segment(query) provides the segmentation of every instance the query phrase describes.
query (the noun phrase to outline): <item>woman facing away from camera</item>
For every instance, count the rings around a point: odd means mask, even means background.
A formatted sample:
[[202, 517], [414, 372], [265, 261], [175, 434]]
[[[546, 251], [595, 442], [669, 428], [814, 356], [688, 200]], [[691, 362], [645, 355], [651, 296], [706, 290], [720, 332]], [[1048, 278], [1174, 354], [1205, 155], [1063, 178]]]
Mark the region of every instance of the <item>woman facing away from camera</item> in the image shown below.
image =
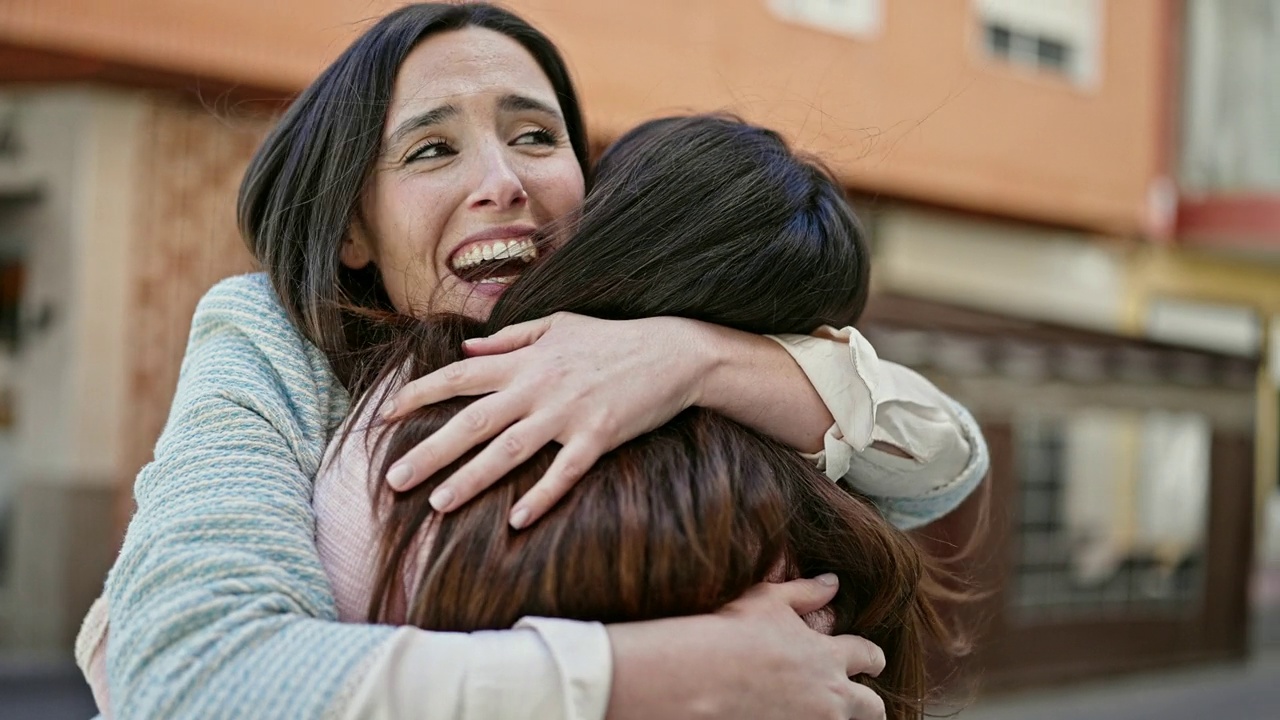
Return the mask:
[[[169, 423], [134, 490], [138, 509], [106, 588], [112, 630], [105, 657], [117, 717], [690, 717], [877, 717], [876, 695], [846, 678], [879, 668], [879, 650], [862, 639], [814, 632], [799, 616], [828, 604], [836, 589], [813, 579], [758, 586], [715, 613], [614, 624], [528, 617], [509, 630], [461, 633], [335, 622], [335, 603], [315, 546], [312, 486], [327, 444], [344, 418], [362, 353], [389, 338], [375, 316], [447, 311], [482, 320], [506, 286], [469, 253], [484, 244], [523, 240], [581, 205], [586, 187], [586, 138], [576, 96], [557, 51], [545, 37], [511, 14], [482, 4], [418, 4], [393, 12], [364, 34], [299, 97], [258, 151], [241, 188], [241, 229], [265, 273], [223, 281], [198, 307]], [[986, 471], [985, 446], [969, 415], [917, 375], [885, 362], [852, 330], [779, 343], [759, 335], [686, 318], [615, 320], [562, 314], [516, 325], [467, 346], [472, 355], [404, 386], [388, 404], [393, 418], [454, 396], [483, 396], [388, 467], [388, 482], [406, 490], [491, 441], [431, 493], [432, 508], [447, 515], [552, 441], [560, 447], [543, 477], [510, 511], [514, 527], [532, 523], [606, 452], [694, 407], [715, 411], [816, 460], [829, 477], [846, 478], [901, 528], [923, 524], [957, 506]], [[92, 647], [103, 627], [87, 622], [82, 647]]]
[[459, 315], [391, 316], [394, 338], [365, 354], [366, 372], [352, 384], [360, 397], [316, 479], [317, 546], [334, 588], [339, 619], [356, 622], [366, 619], [458, 633], [506, 628], [528, 615], [619, 623], [716, 612], [758, 583], [831, 573], [839, 586], [834, 601], [809, 621], [835, 634], [857, 633], [884, 649], [888, 665], [874, 678], [859, 678], [880, 693], [890, 719], [920, 718], [927, 695], [925, 649], [953, 649], [933, 604], [947, 596], [941, 573], [865, 499], [835, 484], [793, 451], [710, 410], [692, 409], [603, 456], [545, 519], [523, 531], [508, 528], [508, 508], [552, 466], [555, 452], [545, 446], [465, 507], [441, 517], [429, 504], [430, 491], [475, 454], [470, 452], [413, 490], [395, 496], [381, 479], [390, 463], [474, 403], [468, 398], [437, 403], [388, 423], [375, 422], [374, 409], [407, 377], [418, 377], [462, 359], [464, 340], [491, 335], [518, 323], [565, 311], [616, 320], [675, 315], [749, 332], [807, 331], [855, 322], [867, 297], [868, 255], [858, 224], [835, 180], [815, 162], [795, 156], [777, 134], [722, 115], [653, 120], [624, 136], [603, 155], [581, 213], [549, 231], [540, 245], [563, 248], [523, 272], [497, 302], [487, 322]]

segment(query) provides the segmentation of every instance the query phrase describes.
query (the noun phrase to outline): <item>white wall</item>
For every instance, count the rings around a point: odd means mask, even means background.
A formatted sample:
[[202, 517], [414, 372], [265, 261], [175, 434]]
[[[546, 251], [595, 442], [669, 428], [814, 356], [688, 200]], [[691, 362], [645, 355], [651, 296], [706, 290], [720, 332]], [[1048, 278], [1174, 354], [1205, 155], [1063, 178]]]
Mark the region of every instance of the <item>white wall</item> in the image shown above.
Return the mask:
[[885, 211], [876, 226], [877, 248], [873, 276], [879, 288], [1009, 315], [1110, 332], [1122, 331], [1127, 288], [1126, 256], [1120, 249], [1076, 232], [1047, 230], [1008, 222], [982, 220], [947, 213], [904, 208]]
[[1262, 349], [1263, 329], [1261, 318], [1253, 308], [1248, 307], [1171, 298], [1155, 297], [1148, 304], [1146, 316], [1146, 336], [1155, 340], [1244, 357], [1258, 357]]
[[22, 310], [30, 318], [42, 307], [53, 308], [49, 327], [28, 333], [8, 370], [15, 396], [11, 451], [0, 457], [6, 465], [0, 476], [9, 478], [10, 525], [0, 549], [8, 554], [9, 577], [0, 579], [0, 651], [66, 655], [86, 607], [98, 593], [114, 553], [114, 499], [118, 488], [122, 424], [128, 421], [126, 350], [132, 226], [137, 204], [132, 196], [144, 99], [135, 94], [71, 87], [0, 94], [0, 107], [17, 108], [23, 170], [39, 179], [43, 189], [38, 201], [19, 204], [0, 217], [0, 231], [28, 262]]
[[1280, 0], [1187, 0], [1186, 15], [1182, 133], [1181, 182], [1189, 192], [1257, 190], [1280, 191], [1280, 53]]
[[766, 4], [775, 15], [786, 21], [825, 31], [862, 39], [874, 38], [882, 32], [884, 24], [884, 0], [766, 0]]
[[113, 484], [118, 463], [120, 424], [125, 415], [123, 403], [126, 386], [125, 340], [132, 199], [130, 195], [142, 103], [135, 96], [75, 88], [9, 94], [5, 99], [18, 107], [21, 137], [30, 171], [43, 181], [41, 201], [24, 210], [8, 230], [26, 246], [28, 270], [23, 306], [28, 316], [44, 306], [53, 309], [49, 328], [26, 336], [13, 368], [18, 474], [32, 482]]
[[1280, 315], [1276, 315], [1271, 318], [1269, 322], [1270, 328], [1268, 333], [1269, 345], [1267, 357], [1269, 364], [1270, 374], [1274, 385], [1280, 390]]

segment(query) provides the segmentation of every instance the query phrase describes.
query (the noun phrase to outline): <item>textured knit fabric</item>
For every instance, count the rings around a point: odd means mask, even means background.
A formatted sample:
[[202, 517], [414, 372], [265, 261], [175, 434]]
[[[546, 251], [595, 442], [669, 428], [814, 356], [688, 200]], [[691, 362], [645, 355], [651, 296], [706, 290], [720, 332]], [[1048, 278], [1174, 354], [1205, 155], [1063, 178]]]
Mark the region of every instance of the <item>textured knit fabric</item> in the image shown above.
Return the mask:
[[173, 406], [153, 460], [141, 473], [134, 488], [138, 508], [107, 584], [111, 632], [107, 653], [112, 709], [116, 718], [320, 718], [370, 652], [391, 635], [392, 628], [335, 623], [335, 605], [315, 549], [311, 486], [330, 434], [344, 416], [349, 400], [334, 380], [323, 355], [294, 329], [264, 275], [233, 278], [213, 287], [197, 308]]
[[105, 655], [107, 632], [108, 610], [105, 596], [100, 596], [92, 605], [83, 622], [75, 642], [74, 657], [90, 688], [101, 718], [109, 720], [113, 717], [110, 707]]
[[101, 675], [93, 656], [105, 647], [110, 693], [95, 691], [116, 718], [437, 718], [441, 720], [602, 720], [613, 668], [607, 633], [602, 624], [526, 617], [511, 630], [482, 633], [434, 633], [411, 628], [337, 623], [333, 597], [315, 548], [311, 485], [329, 439], [350, 404], [320, 352], [298, 334], [263, 274], [228, 279], [211, 289], [197, 308], [169, 422], [157, 446], [155, 459], [139, 476], [135, 490], [138, 508], [107, 584], [107, 603], [95, 603], [76, 653], [87, 676]]

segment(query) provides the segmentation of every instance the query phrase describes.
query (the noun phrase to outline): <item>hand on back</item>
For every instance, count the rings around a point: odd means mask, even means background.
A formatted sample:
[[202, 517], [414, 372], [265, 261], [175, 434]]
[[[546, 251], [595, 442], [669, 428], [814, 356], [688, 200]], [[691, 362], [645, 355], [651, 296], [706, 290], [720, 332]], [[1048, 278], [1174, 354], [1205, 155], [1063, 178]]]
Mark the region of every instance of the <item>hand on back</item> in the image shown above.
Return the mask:
[[714, 615], [610, 626], [615, 658], [614, 681], [607, 718], [613, 720], [656, 717], [773, 720], [884, 720], [884, 701], [871, 689], [849, 678], [860, 675], [878, 676], [886, 664], [882, 650], [868, 641], [854, 636], [829, 636], [811, 629], [800, 616], [825, 607], [837, 590], [833, 575], [828, 578], [761, 584]]

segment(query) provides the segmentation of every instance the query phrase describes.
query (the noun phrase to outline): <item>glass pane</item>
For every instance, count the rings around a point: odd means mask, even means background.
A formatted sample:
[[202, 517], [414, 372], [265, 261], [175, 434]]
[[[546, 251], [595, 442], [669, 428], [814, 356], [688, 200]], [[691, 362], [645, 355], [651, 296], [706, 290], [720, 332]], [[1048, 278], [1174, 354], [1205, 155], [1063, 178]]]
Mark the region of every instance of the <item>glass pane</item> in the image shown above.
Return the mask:
[[1043, 68], [1064, 71], [1068, 69], [1071, 57], [1071, 48], [1066, 44], [1057, 40], [1042, 36], [1036, 39], [1036, 53], [1039, 66]]
[[1097, 617], [1147, 616], [1152, 613], [1185, 613], [1197, 609], [1202, 593], [1203, 557], [1207, 524], [1212, 430], [1206, 417], [1196, 413], [1102, 407], [1076, 409], [1060, 420], [1020, 417], [1014, 438], [1020, 502], [1012, 602], [1022, 620], [1059, 618], [1063, 615]]
[[1012, 31], [1007, 27], [996, 24], [988, 24], [985, 28], [986, 44], [989, 51], [994, 55], [1001, 57], [1007, 57], [1010, 53], [1012, 42]]

